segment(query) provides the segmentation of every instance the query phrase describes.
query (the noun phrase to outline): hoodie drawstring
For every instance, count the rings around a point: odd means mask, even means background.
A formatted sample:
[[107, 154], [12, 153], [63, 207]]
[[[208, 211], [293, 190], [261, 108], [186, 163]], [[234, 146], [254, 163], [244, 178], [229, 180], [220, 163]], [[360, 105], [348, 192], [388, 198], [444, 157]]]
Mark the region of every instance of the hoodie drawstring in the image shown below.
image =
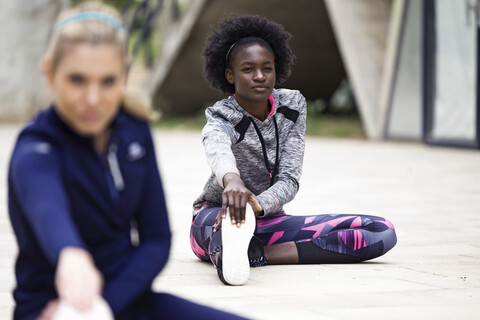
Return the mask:
[[271, 179], [270, 182], [270, 186], [272, 186], [278, 173], [279, 161], [279, 136], [277, 123], [275, 117], [276, 116], [272, 116], [273, 120], [275, 129], [276, 145], [276, 156], [273, 171], [271, 171], [270, 166], [268, 161], [267, 152], [264, 139], [258, 127], [255, 123], [253, 119], [249, 117], [250, 121], [253, 125], [258, 136], [261, 144], [264, 157], [265, 164], [268, 171]]

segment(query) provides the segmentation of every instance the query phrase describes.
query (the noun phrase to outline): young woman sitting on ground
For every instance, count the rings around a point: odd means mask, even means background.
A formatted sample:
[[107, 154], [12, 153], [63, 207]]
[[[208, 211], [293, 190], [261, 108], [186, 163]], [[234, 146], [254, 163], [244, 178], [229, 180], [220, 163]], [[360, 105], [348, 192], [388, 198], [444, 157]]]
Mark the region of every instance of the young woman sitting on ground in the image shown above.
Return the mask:
[[306, 101], [299, 91], [286, 89], [274, 89], [289, 76], [294, 56], [288, 44], [290, 36], [281, 25], [257, 16], [244, 16], [236, 18], [224, 20], [208, 39], [203, 53], [205, 61], [204, 74], [210, 85], [231, 96], [217, 102], [205, 111], [207, 122], [202, 132], [202, 140], [212, 173], [199, 197], [195, 200], [191, 230], [191, 245], [194, 252], [200, 259], [212, 262], [217, 269], [220, 280], [226, 284], [239, 285], [248, 280], [250, 268], [271, 264], [296, 264], [349, 263], [364, 261], [383, 255], [396, 244], [396, 234], [391, 222], [381, 217], [355, 214], [287, 215], [282, 206], [293, 200], [299, 188], [305, 144], [306, 111]]

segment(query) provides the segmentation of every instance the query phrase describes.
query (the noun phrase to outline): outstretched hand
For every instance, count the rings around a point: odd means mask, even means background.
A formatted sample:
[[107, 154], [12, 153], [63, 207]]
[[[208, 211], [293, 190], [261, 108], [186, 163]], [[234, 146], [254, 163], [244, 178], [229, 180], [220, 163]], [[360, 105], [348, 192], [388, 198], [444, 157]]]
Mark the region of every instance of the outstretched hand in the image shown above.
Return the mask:
[[86, 311], [92, 308], [94, 301], [101, 296], [103, 285], [103, 280], [102, 276], [96, 267], [90, 254], [86, 250], [74, 247], [66, 247], [60, 253], [55, 279], [55, 283], [60, 301], [64, 301], [79, 311]]
[[225, 174], [224, 181], [225, 189], [222, 195], [222, 208], [216, 218], [215, 222], [214, 233], [221, 227], [222, 220], [226, 218], [227, 207], [230, 214], [230, 219], [232, 224], [236, 224], [239, 228], [245, 221], [245, 212], [247, 203], [251, 204], [255, 214], [257, 217], [263, 213], [263, 209], [260, 204], [256, 196], [249, 190], [245, 186], [239, 175], [232, 173]]

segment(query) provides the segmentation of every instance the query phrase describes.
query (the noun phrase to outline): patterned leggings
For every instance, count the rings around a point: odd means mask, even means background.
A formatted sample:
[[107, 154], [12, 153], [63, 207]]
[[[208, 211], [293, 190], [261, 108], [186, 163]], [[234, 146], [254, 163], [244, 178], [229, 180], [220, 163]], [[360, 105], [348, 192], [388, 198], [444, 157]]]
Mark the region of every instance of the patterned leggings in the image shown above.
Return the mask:
[[[331, 214], [307, 216], [293, 216], [280, 213], [261, 219], [257, 219], [257, 225], [254, 235], [260, 239], [266, 246], [293, 241], [296, 245], [300, 263], [308, 264], [331, 263], [348, 263], [364, 261], [381, 256], [395, 246], [397, 239], [393, 224], [386, 219], [377, 216], [345, 214]], [[204, 207], [197, 214], [192, 221], [190, 238], [191, 246], [196, 256], [201, 259], [207, 261], [212, 259], [212, 253], [221, 243], [221, 236], [220, 232], [213, 234], [213, 226], [220, 207]]]

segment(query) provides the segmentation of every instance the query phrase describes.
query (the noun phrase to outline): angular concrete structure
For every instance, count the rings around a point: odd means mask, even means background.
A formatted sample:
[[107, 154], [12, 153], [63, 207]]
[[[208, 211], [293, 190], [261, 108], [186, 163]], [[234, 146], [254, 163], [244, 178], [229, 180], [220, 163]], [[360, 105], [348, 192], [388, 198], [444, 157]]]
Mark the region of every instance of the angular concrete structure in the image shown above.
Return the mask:
[[378, 130], [379, 118], [379, 110], [378, 105], [383, 73], [384, 59], [387, 43], [387, 39], [390, 14], [390, 2], [382, 0], [372, 0], [368, 1], [348, 0], [337, 1], [333, 0], [325, 0], [329, 15], [335, 31], [336, 38], [339, 43], [340, 49], [355, 96], [366, 134], [371, 139], [380, 139]]
[[262, 1], [248, 0], [222, 1], [210, 0], [199, 0], [193, 2], [189, 12], [183, 22], [171, 32], [171, 38], [166, 39], [162, 55], [168, 58], [165, 62], [161, 56], [147, 89], [151, 95], [156, 97], [160, 108], [168, 112], [187, 115], [196, 113], [204, 109], [205, 105], [225, 96], [216, 90], [212, 89], [203, 78], [202, 73], [203, 63], [201, 55], [205, 40], [213, 29], [222, 18], [233, 15], [260, 15], [284, 25], [286, 30], [290, 32], [293, 36], [290, 44], [297, 58], [291, 77], [279, 87], [285, 87], [299, 89], [308, 99], [329, 98], [345, 76], [345, 72], [330, 23], [325, 6], [323, 1], [300, 0], [296, 1], [284, 1], [266, 0]]

